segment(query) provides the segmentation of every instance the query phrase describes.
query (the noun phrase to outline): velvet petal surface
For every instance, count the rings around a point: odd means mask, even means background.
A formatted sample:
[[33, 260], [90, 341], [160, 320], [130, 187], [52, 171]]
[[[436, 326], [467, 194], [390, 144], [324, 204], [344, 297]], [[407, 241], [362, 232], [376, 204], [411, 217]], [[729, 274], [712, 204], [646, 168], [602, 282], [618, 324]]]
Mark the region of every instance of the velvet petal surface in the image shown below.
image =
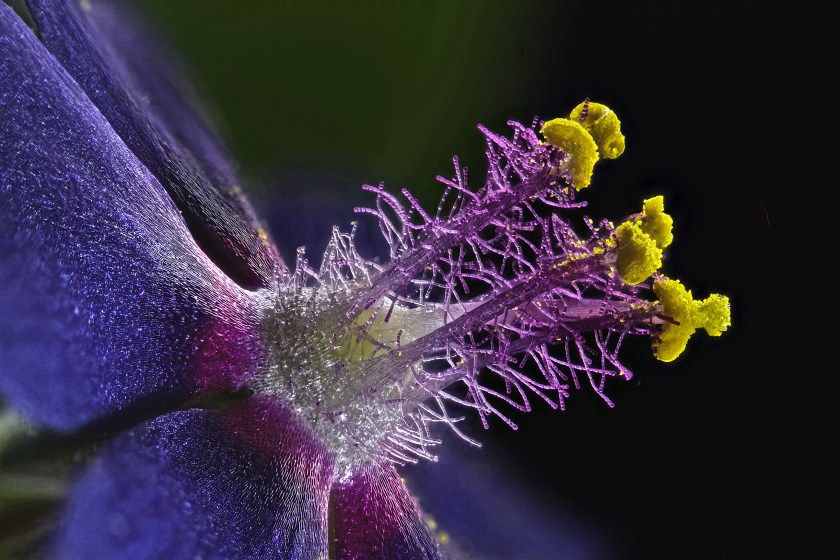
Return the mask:
[[431, 535], [414, 498], [408, 494], [407, 488], [392, 465], [383, 466], [371, 463], [362, 467], [347, 482], [336, 484], [332, 490], [330, 508], [333, 521], [332, 534], [333, 557], [342, 560], [363, 560], [373, 558], [396, 560], [433, 560], [440, 557], [435, 537]]
[[56, 558], [71, 560], [86, 558], [138, 560], [171, 558], [313, 560], [327, 556], [327, 504], [332, 465], [328, 457], [290, 413], [270, 402], [253, 399], [226, 410], [190, 410], [166, 414], [122, 435], [106, 448], [72, 493], [55, 546]]
[[259, 298], [236, 285], [199, 249], [166, 190], [135, 156], [75, 82], [5, 3], [0, 8], [0, 263], [0, 395], [31, 420], [68, 431], [119, 412], [127, 418], [147, 416], [201, 390], [234, 385], [259, 367], [261, 344], [257, 330]]
[[194, 108], [198, 100], [183, 77], [185, 73], [165, 50], [158, 48], [159, 41], [130, 10], [126, 3], [86, 2], [55, 0], [33, 0], [28, 3], [40, 40], [77, 82], [127, 145], [160, 182], [173, 199], [197, 243], [224, 272], [244, 288], [253, 289], [270, 287], [281, 260], [242, 193], [242, 189], [225, 153], [204, 118]]

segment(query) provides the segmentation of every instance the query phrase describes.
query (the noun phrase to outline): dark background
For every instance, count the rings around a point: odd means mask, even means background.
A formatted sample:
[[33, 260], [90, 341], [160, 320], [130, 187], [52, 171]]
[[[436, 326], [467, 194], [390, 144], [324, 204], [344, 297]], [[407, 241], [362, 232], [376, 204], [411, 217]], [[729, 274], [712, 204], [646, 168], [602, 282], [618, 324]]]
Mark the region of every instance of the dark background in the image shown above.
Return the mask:
[[352, 205], [368, 201], [357, 186], [383, 180], [394, 189], [407, 186], [429, 204], [435, 200], [434, 174], [449, 174], [453, 153], [472, 166], [476, 179], [483, 173], [483, 146], [477, 122], [502, 132], [506, 120], [559, 117], [587, 96], [617, 111], [629, 146], [620, 160], [598, 164], [592, 187], [585, 192], [591, 217], [620, 217], [639, 210], [641, 199], [663, 193], [677, 226], [664, 271], [683, 280], [699, 298], [716, 291], [732, 297], [733, 327], [720, 339], [697, 334], [682, 357], [670, 365], [655, 361], [643, 341], [628, 348], [626, 359], [637, 378], [607, 391], [618, 406], [612, 410], [585, 390], [573, 395], [564, 414], [541, 407], [529, 415], [516, 415], [517, 433], [498, 423], [486, 434], [475, 421], [469, 429], [486, 444], [480, 452], [454, 440], [441, 449], [441, 462], [403, 469], [423, 504], [466, 557], [523, 558], [807, 558], [837, 554], [840, 427], [835, 349], [838, 331], [836, 197], [838, 187], [836, 93], [828, 83], [838, 66], [830, 17], [805, 3], [753, 2], [650, 5], [631, 1], [620, 6], [595, 2], [157, 2], [141, 4], [196, 72], [258, 204], [270, 216], [275, 236], [288, 258], [299, 243], [319, 254], [332, 221], [350, 221]]

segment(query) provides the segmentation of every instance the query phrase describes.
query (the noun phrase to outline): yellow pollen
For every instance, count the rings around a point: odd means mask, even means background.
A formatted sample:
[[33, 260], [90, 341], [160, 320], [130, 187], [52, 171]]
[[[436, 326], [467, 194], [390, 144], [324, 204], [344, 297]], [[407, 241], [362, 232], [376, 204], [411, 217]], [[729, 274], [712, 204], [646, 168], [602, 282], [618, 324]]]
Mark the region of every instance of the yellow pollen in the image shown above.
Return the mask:
[[558, 118], [545, 123], [541, 131], [546, 140], [554, 146], [565, 151], [572, 160], [571, 174], [572, 178], [572, 185], [578, 191], [590, 185], [593, 168], [599, 157], [598, 148], [592, 137], [581, 124], [568, 119]]
[[665, 279], [654, 282], [654, 290], [661, 303], [665, 314], [679, 323], [666, 323], [660, 335], [660, 340], [653, 343], [654, 354], [660, 361], [671, 362], [683, 352], [691, 335], [699, 328], [704, 328], [710, 336], [720, 336], [731, 323], [729, 301], [728, 297], [718, 294], [713, 294], [701, 301], [694, 300], [690, 290], [686, 289], [679, 280]]
[[664, 197], [660, 195], [649, 199], [644, 200], [641, 222], [642, 230], [654, 240], [659, 248], [666, 248], [673, 240], [673, 221], [672, 217], [664, 212]]
[[634, 285], [644, 281], [662, 266], [662, 252], [652, 238], [635, 222], [625, 222], [618, 227], [615, 232], [618, 244], [616, 267], [620, 275], [627, 284]]
[[[620, 156], [625, 150], [625, 138], [620, 130], [620, 122], [616, 114], [605, 105], [588, 101], [584, 101], [573, 109], [568, 118], [579, 123], [589, 132], [597, 146], [601, 157], [605, 159], [614, 159]], [[588, 108], [586, 118], [582, 119], [584, 108]]]

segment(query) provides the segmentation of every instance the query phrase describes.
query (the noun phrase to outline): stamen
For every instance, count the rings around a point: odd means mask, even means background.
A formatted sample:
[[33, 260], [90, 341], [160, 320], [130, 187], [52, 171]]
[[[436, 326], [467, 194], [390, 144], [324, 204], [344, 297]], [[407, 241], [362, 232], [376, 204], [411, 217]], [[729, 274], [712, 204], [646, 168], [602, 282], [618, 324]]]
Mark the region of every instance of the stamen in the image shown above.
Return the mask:
[[[533, 397], [563, 411], [572, 388], [580, 390], [582, 378], [610, 407], [615, 406], [606, 394], [609, 379], [629, 380], [633, 375], [619, 360], [619, 350], [627, 335], [652, 336], [657, 355], [671, 357], [689, 330], [702, 326], [713, 335], [728, 327], [728, 302], [718, 295], [692, 305], [690, 320], [670, 311], [676, 296], [662, 303], [644, 298], [650, 287], [643, 282], [661, 266], [662, 248], [670, 244], [672, 223], [659, 196], [645, 201], [644, 210], [619, 224], [582, 217], [585, 235], [579, 235], [565, 215], [587, 204], [577, 200], [577, 190], [589, 184], [589, 175], [598, 156], [617, 157], [624, 148], [618, 119], [607, 107], [586, 100], [566, 119], [556, 119], [541, 126], [549, 142], [537, 137], [538, 118], [530, 128], [512, 121], [513, 135], [508, 139], [479, 126], [487, 141], [488, 173], [479, 189], [468, 185], [467, 170], [453, 157], [454, 175], [436, 178], [445, 188], [433, 215], [428, 214], [412, 194], [403, 188], [402, 199], [388, 192], [382, 184], [362, 187], [375, 195], [374, 207], [355, 210], [375, 218], [389, 249], [390, 260], [384, 265], [361, 257], [354, 246], [355, 224], [349, 235], [335, 228], [318, 273], [311, 268], [302, 249], [294, 271], [278, 295], [268, 329], [277, 351], [268, 371], [254, 385], [290, 402], [346, 466], [373, 456], [401, 463], [436, 457], [428, 450], [439, 442], [430, 435], [429, 425], [444, 423], [470, 444], [479, 444], [456, 427], [461, 418], [450, 413], [451, 407], [472, 409], [486, 428], [492, 415], [516, 429], [516, 421], [505, 411], [530, 412]], [[657, 293], [675, 293], [656, 279]]]

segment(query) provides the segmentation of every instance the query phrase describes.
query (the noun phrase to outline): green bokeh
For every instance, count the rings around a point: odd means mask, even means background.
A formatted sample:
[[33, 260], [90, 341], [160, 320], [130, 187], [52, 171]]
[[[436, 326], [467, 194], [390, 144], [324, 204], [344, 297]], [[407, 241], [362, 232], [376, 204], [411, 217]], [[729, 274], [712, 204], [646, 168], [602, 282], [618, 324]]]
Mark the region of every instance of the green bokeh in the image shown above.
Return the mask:
[[478, 122], [500, 129], [508, 118], [531, 119], [535, 106], [553, 98], [553, 92], [539, 89], [541, 73], [535, 70], [546, 48], [561, 48], [562, 40], [553, 38], [550, 30], [558, 24], [541, 15], [540, 4], [525, 2], [256, 2], [244, 4], [216, 0], [201, 3], [157, 1], [141, 4], [196, 74], [217, 111], [215, 117], [246, 176], [265, 176], [278, 167], [303, 161], [339, 165], [360, 173], [369, 181], [383, 180], [423, 191], [437, 173], [449, 173], [451, 156], [458, 152], [466, 163], [482, 163], [483, 142], [475, 127]]

